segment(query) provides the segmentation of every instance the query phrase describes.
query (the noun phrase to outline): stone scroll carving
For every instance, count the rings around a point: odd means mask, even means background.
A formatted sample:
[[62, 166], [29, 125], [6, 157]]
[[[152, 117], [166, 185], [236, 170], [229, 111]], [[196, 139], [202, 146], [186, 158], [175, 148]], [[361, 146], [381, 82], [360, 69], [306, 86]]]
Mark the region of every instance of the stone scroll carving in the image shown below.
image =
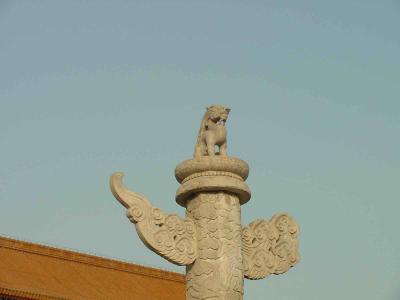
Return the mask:
[[299, 232], [299, 228], [296, 222], [287, 214], [274, 215], [271, 220], [255, 220], [247, 226], [242, 229], [242, 248], [244, 272], [244, 276], [249, 279], [260, 279], [266, 277], [271, 274], [280, 274], [286, 272], [299, 261], [298, 246], [298, 242], [297, 237]]
[[181, 219], [177, 214], [168, 214], [153, 206], [151, 204], [147, 198], [140, 194], [129, 190], [123, 185], [122, 181], [123, 173], [114, 173], [110, 179], [111, 190], [116, 199], [127, 208], [127, 216], [132, 223], [134, 223], [139, 236], [148, 248], [173, 263], [179, 265], [187, 265], [192, 263], [197, 256], [196, 233], [195, 225], [192, 219], [188, 218]]

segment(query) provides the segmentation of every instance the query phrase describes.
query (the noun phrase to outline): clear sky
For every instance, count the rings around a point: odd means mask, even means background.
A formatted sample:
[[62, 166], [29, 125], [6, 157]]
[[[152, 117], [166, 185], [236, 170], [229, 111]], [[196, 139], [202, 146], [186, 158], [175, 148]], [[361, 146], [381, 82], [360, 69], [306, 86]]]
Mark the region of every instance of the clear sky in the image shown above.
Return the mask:
[[185, 213], [173, 200], [178, 185], [173, 176], [175, 165], [191, 156], [201, 118], [207, 105], [220, 102], [232, 109], [227, 125], [229, 133], [229, 154], [246, 160], [250, 166], [249, 184], [253, 196], [249, 203], [242, 207], [243, 224], [287, 210], [301, 225], [301, 263], [286, 274], [257, 281], [245, 281], [245, 299], [337, 300], [341, 299], [400, 300], [400, 234], [399, 230], [400, 192], [400, 1], [349, 1], [182, 1], [3, 1], [0, 7], [0, 234], [182, 272], [183, 268], [172, 265], [145, 248], [126, 217], [124, 210], [109, 191], [108, 180], [111, 172], [124, 171], [128, 187], [148, 196], [155, 205], [169, 212]]

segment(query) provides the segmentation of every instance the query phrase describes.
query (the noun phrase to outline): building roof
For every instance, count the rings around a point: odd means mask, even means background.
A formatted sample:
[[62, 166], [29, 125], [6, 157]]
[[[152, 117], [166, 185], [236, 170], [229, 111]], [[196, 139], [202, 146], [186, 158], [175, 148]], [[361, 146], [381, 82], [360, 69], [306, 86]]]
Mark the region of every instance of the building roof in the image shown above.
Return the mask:
[[36, 244], [3, 237], [0, 237], [0, 296], [7, 297], [6, 299], [20, 299], [59, 300], [63, 299], [76, 300], [102, 299], [159, 300], [185, 300], [185, 292], [184, 275], [176, 273], [100, 257]]

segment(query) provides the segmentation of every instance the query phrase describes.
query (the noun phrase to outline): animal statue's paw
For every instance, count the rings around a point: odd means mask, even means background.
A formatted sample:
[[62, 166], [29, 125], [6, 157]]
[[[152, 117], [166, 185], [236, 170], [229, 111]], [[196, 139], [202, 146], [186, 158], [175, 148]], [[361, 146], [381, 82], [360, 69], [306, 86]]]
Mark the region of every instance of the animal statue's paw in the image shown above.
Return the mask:
[[259, 279], [264, 278], [271, 274], [280, 274], [287, 271], [299, 261], [298, 244], [297, 237], [299, 233], [299, 228], [296, 222], [287, 214], [279, 214], [272, 217], [271, 220], [255, 220], [247, 226], [242, 229], [242, 250], [245, 277], [249, 279]]
[[187, 265], [193, 263], [196, 258], [197, 252], [195, 233], [195, 226], [193, 220], [187, 217], [183, 219], [175, 214], [167, 214], [160, 209], [152, 206], [148, 199], [142, 195], [129, 190], [123, 185], [122, 181], [123, 173], [114, 173], [110, 179], [110, 186], [113, 194], [120, 203], [127, 208], [127, 216], [130, 221], [134, 223], [139, 236], [148, 248], [175, 264], [180, 265]]

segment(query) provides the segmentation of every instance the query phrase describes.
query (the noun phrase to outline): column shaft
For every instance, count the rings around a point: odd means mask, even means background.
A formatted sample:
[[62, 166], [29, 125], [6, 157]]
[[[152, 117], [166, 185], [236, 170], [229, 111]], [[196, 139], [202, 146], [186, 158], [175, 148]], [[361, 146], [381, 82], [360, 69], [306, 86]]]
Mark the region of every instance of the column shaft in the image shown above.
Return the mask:
[[187, 266], [187, 270], [186, 279], [187, 283], [186, 300], [239, 300], [243, 299], [243, 273], [241, 243], [241, 216], [239, 199], [237, 195], [226, 192], [201, 192], [193, 195], [187, 202], [187, 208], [186, 215], [194, 220], [197, 229], [198, 251], [198, 257], [192, 265]]

